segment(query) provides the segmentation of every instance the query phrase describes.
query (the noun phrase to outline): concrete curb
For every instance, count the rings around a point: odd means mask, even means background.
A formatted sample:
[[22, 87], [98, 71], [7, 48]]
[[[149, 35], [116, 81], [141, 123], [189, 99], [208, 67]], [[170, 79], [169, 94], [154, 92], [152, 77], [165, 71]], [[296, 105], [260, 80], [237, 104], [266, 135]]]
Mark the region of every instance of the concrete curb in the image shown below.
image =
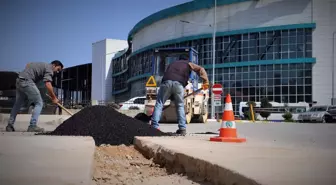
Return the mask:
[[92, 137], [53, 136], [33, 136], [17, 135], [20, 133], [7, 133], [0, 135], [0, 146], [3, 150], [0, 159], [0, 163], [5, 170], [0, 170], [0, 184], [31, 185], [41, 184], [56, 185], [91, 185], [94, 168], [95, 162], [94, 164], [95, 143]]
[[239, 184], [260, 185], [259, 183], [240, 174], [231, 170], [210, 162], [197, 158], [175, 151], [154, 143], [147, 139], [140, 137], [134, 137], [134, 144], [135, 148], [148, 158], [152, 158], [154, 162], [163, 166], [167, 168], [170, 172], [175, 173], [184, 173], [191, 178], [200, 179], [200, 178], [209, 181], [215, 185], [222, 185], [233, 184], [231, 185]]

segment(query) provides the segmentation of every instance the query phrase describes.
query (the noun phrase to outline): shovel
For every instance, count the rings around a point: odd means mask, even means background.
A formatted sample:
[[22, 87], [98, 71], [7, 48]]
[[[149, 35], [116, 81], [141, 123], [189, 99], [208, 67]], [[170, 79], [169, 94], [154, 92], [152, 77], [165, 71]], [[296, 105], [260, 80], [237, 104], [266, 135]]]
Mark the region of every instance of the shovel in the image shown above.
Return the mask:
[[[149, 123], [148, 122], [151, 120], [152, 116], [153, 115], [148, 116], [147, 114], [143, 113], [138, 113], [134, 118], [141, 121]], [[184, 99], [201, 91], [202, 89], [203, 91], [203, 88], [199, 88], [201, 89], [198, 89], [195, 91], [185, 96], [184, 95]], [[163, 111], [171, 105], [170, 103], [168, 106], [163, 107], [162, 111]]]
[[[56, 104], [70, 115], [73, 116], [74, 114], [67, 109], [59, 103]], [[51, 99], [52, 99], [47, 93], [46, 95]]]

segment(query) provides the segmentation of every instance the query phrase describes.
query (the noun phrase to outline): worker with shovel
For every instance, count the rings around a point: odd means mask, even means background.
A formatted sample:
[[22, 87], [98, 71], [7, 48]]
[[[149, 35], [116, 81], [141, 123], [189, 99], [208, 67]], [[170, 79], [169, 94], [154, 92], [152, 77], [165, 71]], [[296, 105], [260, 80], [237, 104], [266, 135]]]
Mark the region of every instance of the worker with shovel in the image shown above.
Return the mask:
[[184, 89], [186, 86], [189, 79], [190, 73], [193, 71], [197, 73], [201, 77], [203, 81], [203, 90], [209, 89], [209, 82], [207, 74], [204, 68], [191, 62], [187, 56], [181, 55], [178, 61], [172, 62], [167, 68], [162, 79], [158, 95], [153, 114], [151, 120], [151, 125], [155, 128], [159, 129], [159, 120], [160, 120], [164, 103], [166, 102], [168, 98], [172, 97], [175, 103], [177, 111], [178, 123], [178, 129], [175, 134], [186, 135], [186, 117], [184, 107]]
[[33, 103], [35, 107], [31, 117], [30, 124], [27, 130], [29, 132], [44, 132], [44, 129], [37, 126], [37, 122], [43, 106], [43, 101], [39, 90], [36, 85], [39, 81], [43, 80], [51, 98], [53, 103], [57, 104], [59, 101], [55, 95], [53, 91], [52, 83], [52, 78], [54, 74], [59, 72], [63, 69], [63, 65], [60, 61], [56, 60], [50, 63], [38, 62], [32, 63], [28, 63], [23, 71], [18, 74], [18, 78], [16, 80], [16, 98], [15, 103], [11, 111], [10, 116], [6, 130], [8, 132], [15, 132], [14, 125], [16, 117], [21, 107], [24, 102], [25, 98], [28, 98], [29, 104]]

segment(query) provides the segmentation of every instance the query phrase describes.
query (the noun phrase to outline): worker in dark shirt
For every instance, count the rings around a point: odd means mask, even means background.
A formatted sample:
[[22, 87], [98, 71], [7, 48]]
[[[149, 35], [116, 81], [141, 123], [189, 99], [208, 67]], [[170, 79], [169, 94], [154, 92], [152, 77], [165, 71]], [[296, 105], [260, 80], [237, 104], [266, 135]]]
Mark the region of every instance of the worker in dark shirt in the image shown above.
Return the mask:
[[178, 127], [180, 128], [176, 132], [177, 134], [186, 135], [186, 117], [184, 107], [184, 89], [188, 82], [190, 74], [193, 71], [199, 75], [203, 81], [203, 89], [205, 90], [209, 88], [209, 82], [207, 74], [204, 68], [189, 61], [188, 56], [181, 55], [178, 61], [171, 63], [167, 68], [162, 79], [156, 102], [154, 109], [153, 115], [151, 121], [151, 125], [155, 128], [159, 128], [159, 121], [161, 117], [163, 105], [164, 105], [168, 98], [172, 97], [175, 103], [177, 111]]
[[47, 90], [51, 98], [53, 103], [57, 104], [59, 101], [53, 91], [53, 87], [51, 83], [54, 74], [59, 72], [63, 69], [63, 65], [60, 61], [56, 60], [50, 63], [38, 62], [32, 63], [28, 63], [23, 71], [19, 73], [18, 77], [16, 80], [16, 100], [13, 108], [12, 108], [6, 131], [11, 132], [15, 131], [14, 126], [15, 120], [18, 113], [26, 98], [28, 99], [29, 105], [33, 103], [34, 104], [34, 108], [30, 122], [30, 124], [27, 130], [29, 132], [43, 132], [44, 129], [37, 126], [38, 119], [40, 115], [43, 105], [43, 101], [39, 90], [35, 84], [43, 80]]

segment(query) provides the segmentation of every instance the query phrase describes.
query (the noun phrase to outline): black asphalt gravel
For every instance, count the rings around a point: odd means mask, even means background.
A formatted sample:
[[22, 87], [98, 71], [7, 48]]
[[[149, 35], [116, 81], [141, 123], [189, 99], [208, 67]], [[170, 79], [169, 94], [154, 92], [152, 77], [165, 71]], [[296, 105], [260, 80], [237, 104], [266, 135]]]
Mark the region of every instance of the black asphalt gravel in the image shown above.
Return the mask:
[[132, 118], [121, 113], [111, 107], [105, 106], [92, 106], [86, 108], [75, 114], [60, 125], [53, 131], [49, 133], [45, 133], [45, 135], [72, 136], [92, 136], [97, 146], [103, 144], [118, 145], [122, 144], [129, 145], [133, 144], [134, 136], [171, 136], [172, 134], [162, 132], [139, 120]]

